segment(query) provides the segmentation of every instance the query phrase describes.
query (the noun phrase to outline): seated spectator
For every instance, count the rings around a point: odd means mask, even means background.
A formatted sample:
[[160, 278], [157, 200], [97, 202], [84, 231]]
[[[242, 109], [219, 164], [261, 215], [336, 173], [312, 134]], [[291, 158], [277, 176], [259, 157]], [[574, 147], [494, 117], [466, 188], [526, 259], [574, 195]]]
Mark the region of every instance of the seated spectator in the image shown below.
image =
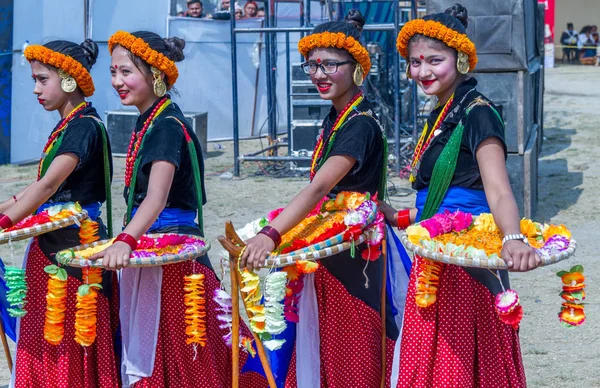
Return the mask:
[[203, 12], [203, 3], [199, 0], [188, 0], [187, 5], [188, 9], [187, 14], [188, 17], [197, 18], [205, 18], [206, 16]]
[[582, 48], [580, 51], [580, 63], [584, 65], [596, 65], [596, 57], [598, 41], [598, 33], [591, 33], [591, 28], [586, 31], [584, 38], [582, 41]]
[[244, 14], [242, 9], [236, 2], [235, 7], [235, 16], [236, 20], [242, 19], [244, 18]]
[[244, 5], [244, 9], [245, 17], [248, 18], [253, 18], [257, 17], [257, 13], [258, 7], [256, 3], [254, 1], [250, 0]]
[[263, 7], [259, 7], [257, 11], [256, 17], [259, 18], [264, 18], [265, 16], [265, 8]]
[[230, 0], [221, 0], [221, 2], [220, 11], [230, 11]]
[[578, 33], [574, 29], [573, 23], [567, 23], [567, 30], [562, 33], [560, 41], [562, 46], [570, 46], [572, 47], [563, 47], [563, 62], [565, 62], [565, 57], [568, 62], [572, 62], [576, 60], [578, 49], [573, 46], [577, 46], [578, 42]]

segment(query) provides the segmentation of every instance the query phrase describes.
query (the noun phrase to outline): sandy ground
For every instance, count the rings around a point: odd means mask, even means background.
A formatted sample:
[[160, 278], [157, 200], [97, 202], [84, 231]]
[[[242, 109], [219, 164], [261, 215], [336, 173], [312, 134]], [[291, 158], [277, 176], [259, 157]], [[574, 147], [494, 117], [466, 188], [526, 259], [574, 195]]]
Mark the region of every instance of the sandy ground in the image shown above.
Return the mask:
[[[598, 220], [600, 209], [597, 199], [600, 183], [600, 161], [593, 156], [600, 144], [597, 131], [600, 124], [600, 69], [576, 66], [553, 69], [546, 72], [545, 121], [545, 142], [539, 164], [539, 202], [536, 220], [569, 225], [578, 243], [578, 251], [575, 258], [563, 263], [524, 274], [513, 275], [512, 285], [520, 294], [525, 313], [520, 332], [523, 358], [530, 387], [600, 387], [600, 313], [599, 298], [600, 267], [593, 265], [596, 250], [600, 245], [595, 234], [600, 228]], [[241, 226], [274, 208], [285, 205], [306, 183], [306, 178], [277, 178], [254, 175], [261, 168], [255, 163], [243, 164], [240, 177], [229, 180], [220, 179], [220, 174], [233, 166], [233, 147], [231, 142], [222, 142], [223, 149], [215, 150], [211, 143], [206, 164], [207, 169], [206, 184], [209, 203], [204, 209], [205, 231], [212, 244], [212, 259], [217, 268], [216, 252], [221, 249], [215, 238], [223, 232], [224, 221], [232, 220], [235, 226]], [[588, 321], [579, 328], [568, 330], [559, 325], [557, 317], [561, 302], [559, 295], [561, 284], [555, 273], [575, 264], [583, 264], [586, 270], [588, 296], [586, 310]], [[0, 197], [7, 197], [33, 181], [36, 167], [0, 166]], [[115, 181], [113, 188], [115, 220], [119, 220], [125, 209], [121, 195], [124, 160], [117, 157]], [[0, 246], [0, 255], [7, 264], [21, 265], [25, 243], [15, 243], [11, 249], [7, 245]], [[400, 194], [392, 197], [392, 203], [397, 207], [409, 206], [414, 200], [414, 196], [406, 190], [408, 183], [399, 179], [392, 179]], [[9, 375], [3, 351], [0, 355], [0, 385], [8, 383]], [[258, 140], [241, 143], [241, 153], [248, 153], [259, 148]]]

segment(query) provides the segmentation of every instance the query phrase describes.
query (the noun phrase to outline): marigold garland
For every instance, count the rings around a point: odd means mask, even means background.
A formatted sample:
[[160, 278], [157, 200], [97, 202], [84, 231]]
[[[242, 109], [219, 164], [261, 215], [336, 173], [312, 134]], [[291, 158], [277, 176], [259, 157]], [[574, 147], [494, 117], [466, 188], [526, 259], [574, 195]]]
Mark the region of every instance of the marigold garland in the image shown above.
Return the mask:
[[108, 44], [108, 48], [111, 55], [115, 46], [119, 45], [130, 51], [133, 54], [143, 60], [151, 66], [163, 72], [167, 77], [169, 86], [173, 86], [177, 81], [179, 73], [174, 61], [171, 60], [163, 54], [151, 48], [142, 38], [138, 38], [128, 32], [120, 30], [118, 31], [109, 38]]
[[24, 51], [25, 58], [30, 62], [34, 60], [64, 71], [75, 79], [79, 88], [81, 89], [85, 97], [93, 95], [95, 88], [91, 75], [82, 64], [71, 57], [55, 51], [41, 45], [29, 45]]
[[66, 308], [68, 276], [65, 270], [51, 264], [44, 269], [49, 275], [47, 286], [45, 321], [44, 326], [44, 337], [49, 344], [56, 345], [60, 344], [64, 336], [64, 323]]
[[425, 308], [431, 306], [437, 301], [437, 292], [439, 284], [439, 280], [443, 269], [443, 264], [429, 260], [417, 255], [419, 263], [417, 269], [418, 273], [416, 285], [416, 291], [415, 300], [418, 307]]
[[340, 32], [335, 33], [331, 32], [323, 32], [321, 33], [317, 33], [306, 36], [299, 41], [298, 46], [299, 51], [307, 60], [310, 51], [316, 48], [334, 48], [343, 49], [349, 52], [355, 60], [359, 63], [363, 70], [363, 79], [365, 79], [369, 72], [371, 67], [371, 62], [369, 54], [362, 44], [352, 37]]
[[81, 244], [86, 244], [98, 241], [99, 237], [98, 233], [99, 231], [99, 223], [88, 218], [87, 218], [83, 220], [82, 219], [80, 227], [79, 236]]
[[186, 307], [185, 313], [186, 333], [187, 336], [186, 343], [195, 345], [206, 346], [207, 341], [206, 328], [206, 303], [204, 283], [204, 274], [192, 274], [184, 277], [184, 303]]
[[559, 294], [564, 300], [561, 310], [558, 315], [560, 321], [565, 327], [570, 328], [582, 325], [586, 320], [583, 303], [577, 303], [584, 300], [586, 296], [584, 291], [585, 285], [585, 277], [583, 274], [584, 268], [580, 265], [576, 265], [568, 271], [561, 271], [556, 274], [561, 278], [563, 285], [563, 291]]
[[433, 20], [414, 19], [405, 24], [399, 33], [397, 39], [397, 49], [403, 58], [408, 59], [408, 47], [410, 39], [417, 34], [426, 36], [435, 39], [440, 40], [448, 46], [469, 56], [469, 61], [470, 71], [474, 70], [478, 61], [475, 45], [466, 35], [447, 27], [441, 23]]

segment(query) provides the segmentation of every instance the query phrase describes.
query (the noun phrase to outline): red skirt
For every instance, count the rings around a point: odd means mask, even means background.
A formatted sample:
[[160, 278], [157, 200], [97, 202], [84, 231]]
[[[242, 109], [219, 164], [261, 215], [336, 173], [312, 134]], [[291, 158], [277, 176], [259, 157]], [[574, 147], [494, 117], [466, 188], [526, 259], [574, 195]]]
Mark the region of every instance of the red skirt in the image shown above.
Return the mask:
[[26, 273], [28, 288], [26, 309], [27, 313], [21, 320], [16, 354], [15, 373], [15, 387], [120, 387], [119, 374], [115, 357], [113, 338], [118, 321], [118, 293], [116, 279], [113, 283], [112, 300], [110, 301], [100, 293], [97, 300], [97, 336], [93, 346], [83, 347], [75, 342], [74, 328], [77, 290], [82, 283], [77, 278], [69, 277], [67, 288], [67, 309], [65, 314], [64, 337], [60, 345], [51, 345], [44, 338], [43, 332], [45, 317], [48, 274], [44, 272], [44, 267], [53, 263], [40, 250], [37, 238], [34, 238], [30, 246], [26, 267]]
[[[227, 334], [227, 330], [219, 328], [216, 311], [218, 305], [213, 299], [214, 291], [220, 287], [220, 283], [213, 271], [201, 264], [190, 261], [163, 266], [160, 320], [154, 367], [152, 376], [142, 379], [133, 386], [137, 388], [145, 387], [152, 388], [166, 387], [189, 388], [205, 387], [210, 388], [231, 387], [231, 350], [223, 340], [223, 335]], [[206, 319], [207, 341], [206, 346], [197, 346], [197, 355], [192, 345], [187, 345], [185, 332], [184, 277], [194, 272], [205, 274], [204, 282], [206, 301]], [[267, 386], [266, 379], [253, 371], [240, 375], [240, 388], [259, 388]], [[241, 321], [242, 335], [253, 337], [247, 327]], [[247, 353], [240, 351], [240, 366], [244, 365]]]
[[516, 330], [499, 320], [494, 307], [494, 298], [487, 288], [467, 274], [461, 267], [453, 265], [444, 265], [436, 302], [427, 308], [419, 308], [415, 303], [415, 292], [418, 263], [415, 261], [409, 282], [402, 333], [399, 379], [397, 387], [490, 387], [499, 388], [510, 387], [514, 388], [527, 386], [521, 356], [518, 334]]
[[[362, 301], [349, 293], [340, 281], [331, 274], [324, 266], [320, 266], [315, 275], [315, 289], [317, 297], [319, 319], [321, 367], [321, 387], [334, 388], [360, 387], [371, 388], [379, 388], [381, 383], [382, 361], [382, 349], [381, 345], [382, 325], [380, 314]], [[387, 338], [386, 349], [386, 386], [389, 388], [395, 341]], [[285, 386], [289, 388], [297, 387], [296, 380], [296, 358], [294, 353]]]

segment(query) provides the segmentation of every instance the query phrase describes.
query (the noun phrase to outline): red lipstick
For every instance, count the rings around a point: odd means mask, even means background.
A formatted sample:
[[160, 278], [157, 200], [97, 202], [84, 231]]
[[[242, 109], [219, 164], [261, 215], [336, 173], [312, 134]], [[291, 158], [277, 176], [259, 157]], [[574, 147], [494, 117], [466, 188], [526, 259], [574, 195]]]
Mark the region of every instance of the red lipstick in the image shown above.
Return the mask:
[[428, 86], [432, 85], [436, 80], [437, 79], [432, 79], [434, 80], [421, 80], [421, 83], [425, 86], [427, 87]]

